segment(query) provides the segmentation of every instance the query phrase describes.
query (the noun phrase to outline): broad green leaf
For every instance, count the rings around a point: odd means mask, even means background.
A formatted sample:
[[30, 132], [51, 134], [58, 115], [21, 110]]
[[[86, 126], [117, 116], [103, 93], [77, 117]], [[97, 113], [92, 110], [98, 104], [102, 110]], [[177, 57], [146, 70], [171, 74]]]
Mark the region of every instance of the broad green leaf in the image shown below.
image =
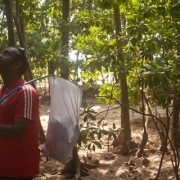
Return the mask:
[[147, 26], [150, 27], [152, 30], [157, 31], [158, 31], [159, 28], [158, 27], [155, 23], [151, 23]]
[[102, 147], [100, 143], [96, 141], [94, 143], [98, 148], [102, 149]]

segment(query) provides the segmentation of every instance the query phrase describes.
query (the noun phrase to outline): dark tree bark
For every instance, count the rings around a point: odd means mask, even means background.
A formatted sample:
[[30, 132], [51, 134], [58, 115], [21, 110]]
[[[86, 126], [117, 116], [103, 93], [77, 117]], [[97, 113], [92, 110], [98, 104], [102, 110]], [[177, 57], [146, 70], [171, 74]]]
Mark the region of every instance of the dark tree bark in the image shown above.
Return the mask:
[[62, 15], [64, 23], [64, 25], [62, 33], [62, 37], [61, 54], [61, 76], [66, 79], [68, 79], [69, 72], [69, 68], [66, 62], [67, 60], [68, 62], [69, 48], [68, 46], [69, 42], [69, 26], [68, 22], [69, 14], [69, 2], [71, 1], [67, 0], [63, 0]]
[[[61, 77], [68, 79], [69, 73], [69, 69], [67, 61], [68, 61], [69, 51], [69, 26], [68, 22], [69, 14], [69, 0], [63, 0], [62, 15], [64, 23], [64, 27], [62, 32], [62, 36], [61, 55]], [[65, 175], [67, 172], [69, 176], [75, 176], [77, 180], [81, 179], [81, 176], [84, 176], [89, 175], [89, 172], [87, 168], [96, 168], [97, 166], [98, 165], [90, 164], [85, 164], [81, 162], [78, 154], [77, 147], [75, 146], [73, 150], [73, 157], [71, 161], [67, 164], [66, 165], [63, 171]]]
[[[69, 0], [63, 0], [62, 13], [62, 15], [64, 23], [64, 27], [62, 33], [62, 37], [61, 54], [61, 77], [68, 79], [69, 73], [69, 68], [66, 62], [67, 60], [68, 62], [69, 50], [68, 48], [69, 44], [69, 27], [68, 23], [69, 11]], [[76, 176], [76, 179], [80, 179], [81, 175], [80, 165], [80, 161], [79, 156], [77, 151], [77, 147], [75, 146], [73, 150], [73, 157], [71, 161], [67, 164], [66, 165], [64, 169], [64, 172], [73, 175], [71, 176]]]
[[[180, 134], [179, 129], [179, 117], [180, 109], [179, 105], [180, 107], [179, 101], [180, 103], [180, 97], [177, 98], [179, 99], [174, 99], [173, 102], [173, 110], [172, 121], [171, 140], [174, 146], [176, 147], [180, 147], [180, 142], [179, 138]], [[176, 91], [177, 92], [176, 88], [174, 86], [174, 88]]]
[[[5, 0], [2, 2], [4, 2], [6, 10], [7, 23], [8, 27], [8, 34], [9, 46], [16, 46], [15, 40], [14, 25], [14, 21], [15, 21], [15, 24], [18, 34], [20, 46], [24, 48], [27, 53], [27, 45], [25, 37], [25, 27], [22, 19], [20, 15], [21, 11], [19, 3], [19, 0], [16, 0], [16, 16], [14, 16], [14, 20], [13, 22], [13, 16], [11, 0]], [[45, 142], [45, 137], [41, 123], [40, 123], [39, 127], [40, 137], [40, 142], [43, 143]], [[27, 81], [33, 79], [32, 73], [30, 68], [30, 66], [24, 76]], [[32, 85], [36, 88], [35, 84], [33, 83]]]
[[114, 20], [116, 37], [116, 41], [118, 45], [117, 55], [118, 57], [119, 63], [120, 61], [119, 78], [118, 76], [120, 83], [121, 95], [120, 99], [123, 106], [121, 108], [121, 128], [123, 128], [123, 129], [119, 135], [118, 137], [119, 145], [123, 145], [125, 147], [123, 148], [122, 149], [122, 154], [124, 155], [128, 155], [130, 150], [131, 136], [130, 122], [129, 111], [128, 107], [129, 107], [128, 93], [128, 89], [127, 85], [126, 76], [125, 63], [122, 46], [122, 41], [120, 37], [120, 36], [122, 32], [120, 16], [120, 12], [119, 5], [117, 2], [114, 6]]
[[[19, 0], [16, 0], [16, 16], [14, 16], [14, 19], [18, 35], [19, 41], [20, 46], [24, 48], [27, 53], [27, 44], [25, 36], [25, 27], [22, 17], [22, 11], [20, 3], [19, 5]], [[32, 74], [30, 66], [24, 75], [25, 79], [28, 81], [32, 79], [33, 79], [33, 75]], [[33, 87], [36, 88], [34, 83], [32, 83]]]
[[[19, 0], [16, 0], [16, 16], [14, 16], [14, 19], [18, 35], [19, 41], [20, 46], [24, 48], [27, 53], [27, 44], [25, 36], [25, 26], [23, 21], [22, 14], [21, 5], [19, 4]], [[40, 121], [39, 126], [39, 130], [40, 142], [42, 145], [45, 141], [45, 135], [43, 129], [43, 128]], [[25, 74], [24, 75], [25, 80], [28, 81], [33, 79], [32, 71], [31, 70], [30, 65], [29, 67]], [[33, 86], [36, 90], [36, 86], [35, 83], [32, 83]]]
[[[171, 136], [171, 140], [174, 146], [176, 147], [180, 147], [180, 142], [179, 135], [180, 137], [179, 125], [180, 121], [179, 121], [180, 105], [180, 95], [178, 95], [173, 101], [173, 110], [172, 119]], [[180, 46], [178, 43], [177, 45], [176, 49], [177, 53], [177, 58], [175, 62], [174, 62], [176, 66], [176, 68], [179, 72], [180, 70]], [[180, 77], [179, 75], [177, 75], [174, 85], [173, 89], [176, 94], [178, 94], [178, 91], [175, 85], [175, 84]], [[177, 39], [177, 40], [179, 43], [180, 39]]]
[[[142, 108], [143, 116], [142, 114], [143, 118], [142, 116], [143, 124], [143, 130], [141, 144], [140, 142], [139, 148], [136, 154], [136, 155], [138, 158], [143, 154], [145, 146], [146, 146], [148, 139], [147, 127], [148, 119], [146, 119], [145, 114], [145, 101], [144, 86], [144, 80], [142, 80], [141, 90], [141, 94]], [[143, 62], [142, 60], [142, 64], [143, 66]]]
[[3, 0], [5, 6], [6, 14], [7, 21], [8, 33], [8, 45], [11, 46], [15, 46], [16, 43], [15, 42], [14, 30], [13, 17], [11, 2], [11, 0]]

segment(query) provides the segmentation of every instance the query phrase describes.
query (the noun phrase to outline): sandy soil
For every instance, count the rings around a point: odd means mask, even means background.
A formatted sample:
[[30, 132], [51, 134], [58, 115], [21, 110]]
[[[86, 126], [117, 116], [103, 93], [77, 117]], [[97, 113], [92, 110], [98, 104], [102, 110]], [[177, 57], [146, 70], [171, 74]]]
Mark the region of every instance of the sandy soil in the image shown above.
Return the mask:
[[[135, 159], [134, 156], [123, 156], [111, 153], [113, 150], [111, 145], [109, 153], [107, 146], [107, 140], [105, 139], [101, 142], [102, 146], [102, 149], [96, 149], [96, 151], [91, 153], [93, 159], [99, 159], [99, 167], [95, 169], [90, 169], [90, 175], [82, 178], [84, 180], [139, 180], [152, 180], [156, 176], [159, 166], [160, 161], [162, 154], [158, 151], [159, 147], [159, 138], [156, 130], [150, 121], [149, 123], [148, 128], [149, 139], [147, 144], [145, 148], [144, 156], [138, 159]], [[42, 154], [40, 164], [41, 171], [39, 175], [35, 178], [36, 180], [45, 179], [51, 180], [56, 179], [65, 179], [64, 175], [60, 175], [60, 170], [64, 167], [63, 164], [51, 159], [47, 163], [44, 156]], [[135, 113], [131, 113], [131, 120], [132, 138], [139, 142], [141, 141], [142, 125], [142, 119], [141, 115]], [[170, 153], [164, 157], [161, 173], [158, 179], [161, 180], [174, 180], [175, 178], [171, 162], [171, 155]], [[48, 117], [49, 113], [50, 99], [49, 95], [42, 95], [40, 99], [40, 112], [41, 122], [45, 131], [46, 131], [47, 127]], [[114, 122], [118, 127], [120, 124], [120, 112], [119, 108], [109, 111], [106, 117], [106, 122], [111, 125]], [[108, 108], [108, 106], [100, 104], [95, 101], [94, 109], [98, 112], [100, 112]], [[87, 157], [87, 150], [83, 148], [80, 148], [78, 154], [83, 161], [83, 156]], [[103, 117], [106, 113], [100, 113], [98, 118]], [[147, 163], [144, 167], [143, 163], [146, 159]], [[89, 98], [89, 101], [94, 101], [94, 99]], [[111, 107], [115, 107], [118, 105], [114, 105]]]

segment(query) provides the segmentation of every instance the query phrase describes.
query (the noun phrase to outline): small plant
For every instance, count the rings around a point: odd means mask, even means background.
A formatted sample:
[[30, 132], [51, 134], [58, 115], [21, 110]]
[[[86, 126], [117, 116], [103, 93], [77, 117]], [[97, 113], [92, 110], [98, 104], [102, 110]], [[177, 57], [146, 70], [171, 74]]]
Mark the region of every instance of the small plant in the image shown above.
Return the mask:
[[83, 102], [83, 107], [82, 105], [83, 112], [82, 110], [81, 116], [84, 116], [83, 121], [84, 122], [80, 124], [80, 128], [81, 132], [80, 137], [78, 141], [78, 145], [81, 146], [82, 144], [83, 143], [88, 150], [92, 150], [95, 151], [96, 147], [102, 149], [102, 143], [101, 145], [102, 139], [103, 137], [107, 136], [108, 142], [108, 152], [109, 150], [109, 146], [110, 146], [109, 142], [111, 138], [117, 139], [117, 134], [119, 134], [120, 128], [117, 128], [115, 124], [113, 123], [112, 127], [108, 126], [108, 125], [105, 121], [104, 117], [98, 120], [96, 117], [97, 112], [93, 109], [93, 103], [88, 104], [85, 102]]

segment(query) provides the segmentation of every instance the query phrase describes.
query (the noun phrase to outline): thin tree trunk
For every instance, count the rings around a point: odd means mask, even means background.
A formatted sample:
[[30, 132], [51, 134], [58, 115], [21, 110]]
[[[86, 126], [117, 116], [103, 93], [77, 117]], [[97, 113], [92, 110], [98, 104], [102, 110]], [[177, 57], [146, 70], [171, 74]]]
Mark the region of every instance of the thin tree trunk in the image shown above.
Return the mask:
[[[174, 146], [176, 147], [180, 147], [180, 142], [179, 138], [180, 134], [179, 129], [179, 121], [180, 105], [180, 95], [175, 99], [173, 101], [173, 108], [172, 121], [171, 140]], [[180, 57], [179, 59], [180, 55], [180, 45], [178, 45], [176, 51], [177, 49], [177, 55], [178, 59], [175, 62], [175, 64], [177, 69], [180, 70], [179, 65]], [[173, 90], [174, 90], [175, 93], [178, 93], [176, 86], [174, 85]], [[180, 78], [180, 77], [177, 76], [174, 84], [178, 81], [176, 80]]]
[[69, 43], [69, 26], [68, 22], [69, 12], [69, 0], [63, 0], [62, 15], [64, 22], [65, 22], [64, 27], [62, 33], [62, 39], [61, 52], [62, 50], [61, 56], [62, 54], [61, 63], [61, 76], [66, 79], [68, 79], [69, 72], [69, 68], [67, 64], [69, 64], [65, 61], [68, 61], [69, 49], [68, 45]]
[[173, 103], [173, 110], [172, 121], [171, 140], [174, 146], [176, 147], [180, 147], [180, 142], [179, 138], [180, 134], [179, 129], [179, 115], [180, 111], [179, 106], [179, 100], [174, 100]]
[[[25, 27], [23, 22], [22, 15], [21, 6], [19, 4], [19, 0], [17, 0], [16, 3], [16, 16], [14, 16], [15, 24], [17, 29], [19, 40], [20, 46], [24, 48], [27, 53], [27, 44], [25, 36]], [[41, 144], [45, 142], [45, 136], [42, 125], [41, 124], [40, 120], [39, 119], [40, 124], [39, 122], [39, 130], [40, 142]], [[29, 67], [25, 74], [24, 75], [25, 79], [28, 81], [33, 79], [32, 71], [31, 70], [30, 65]], [[32, 83], [33, 86], [36, 90], [36, 86], [35, 83]]]
[[3, 0], [4, 4], [5, 4], [6, 14], [7, 19], [8, 33], [8, 45], [11, 46], [15, 46], [16, 43], [15, 42], [14, 30], [13, 17], [11, 2], [11, 0]]
[[118, 57], [118, 59], [120, 62], [120, 70], [119, 75], [121, 94], [121, 102], [123, 106], [121, 108], [121, 128], [123, 128], [123, 129], [120, 134], [119, 141], [121, 141], [120, 144], [121, 144], [125, 147], [122, 151], [122, 154], [127, 155], [128, 155], [130, 150], [131, 132], [130, 125], [129, 108], [128, 110], [129, 105], [128, 94], [128, 90], [126, 78], [125, 62], [123, 54], [122, 45], [122, 41], [120, 37], [120, 35], [122, 32], [120, 17], [120, 12], [119, 5], [118, 3], [114, 5], [114, 19], [116, 36], [116, 40], [119, 48], [117, 53]]
[[[64, 22], [65, 22], [64, 27], [62, 33], [62, 37], [61, 54], [61, 76], [66, 79], [68, 79], [69, 73], [69, 68], [66, 61], [68, 61], [69, 51], [69, 27], [68, 23], [69, 11], [69, 0], [63, 0], [62, 15]], [[81, 165], [79, 156], [77, 151], [77, 147], [75, 146], [73, 150], [73, 157], [71, 161], [65, 166], [65, 172], [68, 173], [72, 174], [76, 176], [76, 179], [80, 179], [82, 174], [81, 171]]]
[[[143, 130], [141, 144], [140, 142], [139, 148], [136, 154], [136, 155], [138, 158], [143, 154], [145, 146], [146, 146], [148, 139], [147, 127], [148, 119], [146, 119], [145, 114], [145, 103], [144, 99], [145, 101], [144, 86], [144, 80], [142, 80], [142, 84], [141, 88], [142, 88], [141, 92], [142, 108], [143, 118], [142, 116], [143, 120], [142, 118], [143, 122]], [[142, 64], [143, 66], [143, 62], [142, 60]]]
[[[69, 73], [69, 68], [67, 64], [69, 53], [69, 46], [68, 48], [69, 42], [69, 27], [68, 23], [69, 11], [69, 0], [63, 0], [63, 6], [62, 11], [63, 15], [63, 19], [65, 23], [62, 34], [62, 40], [61, 51], [62, 49], [61, 58], [61, 76], [66, 79], [68, 79]], [[88, 169], [86, 168], [87, 166], [81, 162], [78, 154], [77, 147], [75, 146], [73, 150], [73, 157], [71, 161], [65, 166], [64, 171], [66, 173], [72, 174], [77, 180], [81, 179], [81, 176], [88, 175]], [[94, 165], [90, 165], [90, 167], [94, 167]]]
[[[14, 16], [14, 19], [18, 35], [19, 39], [20, 46], [24, 48], [27, 53], [27, 44], [25, 36], [25, 27], [23, 21], [21, 13], [22, 14], [21, 6], [19, 4], [19, 0], [16, 0], [16, 16]], [[34, 78], [33, 77], [33, 76], [30, 68], [30, 66], [24, 75], [25, 79], [28, 81]], [[32, 83], [33, 87], [36, 88], [34, 83]]]

